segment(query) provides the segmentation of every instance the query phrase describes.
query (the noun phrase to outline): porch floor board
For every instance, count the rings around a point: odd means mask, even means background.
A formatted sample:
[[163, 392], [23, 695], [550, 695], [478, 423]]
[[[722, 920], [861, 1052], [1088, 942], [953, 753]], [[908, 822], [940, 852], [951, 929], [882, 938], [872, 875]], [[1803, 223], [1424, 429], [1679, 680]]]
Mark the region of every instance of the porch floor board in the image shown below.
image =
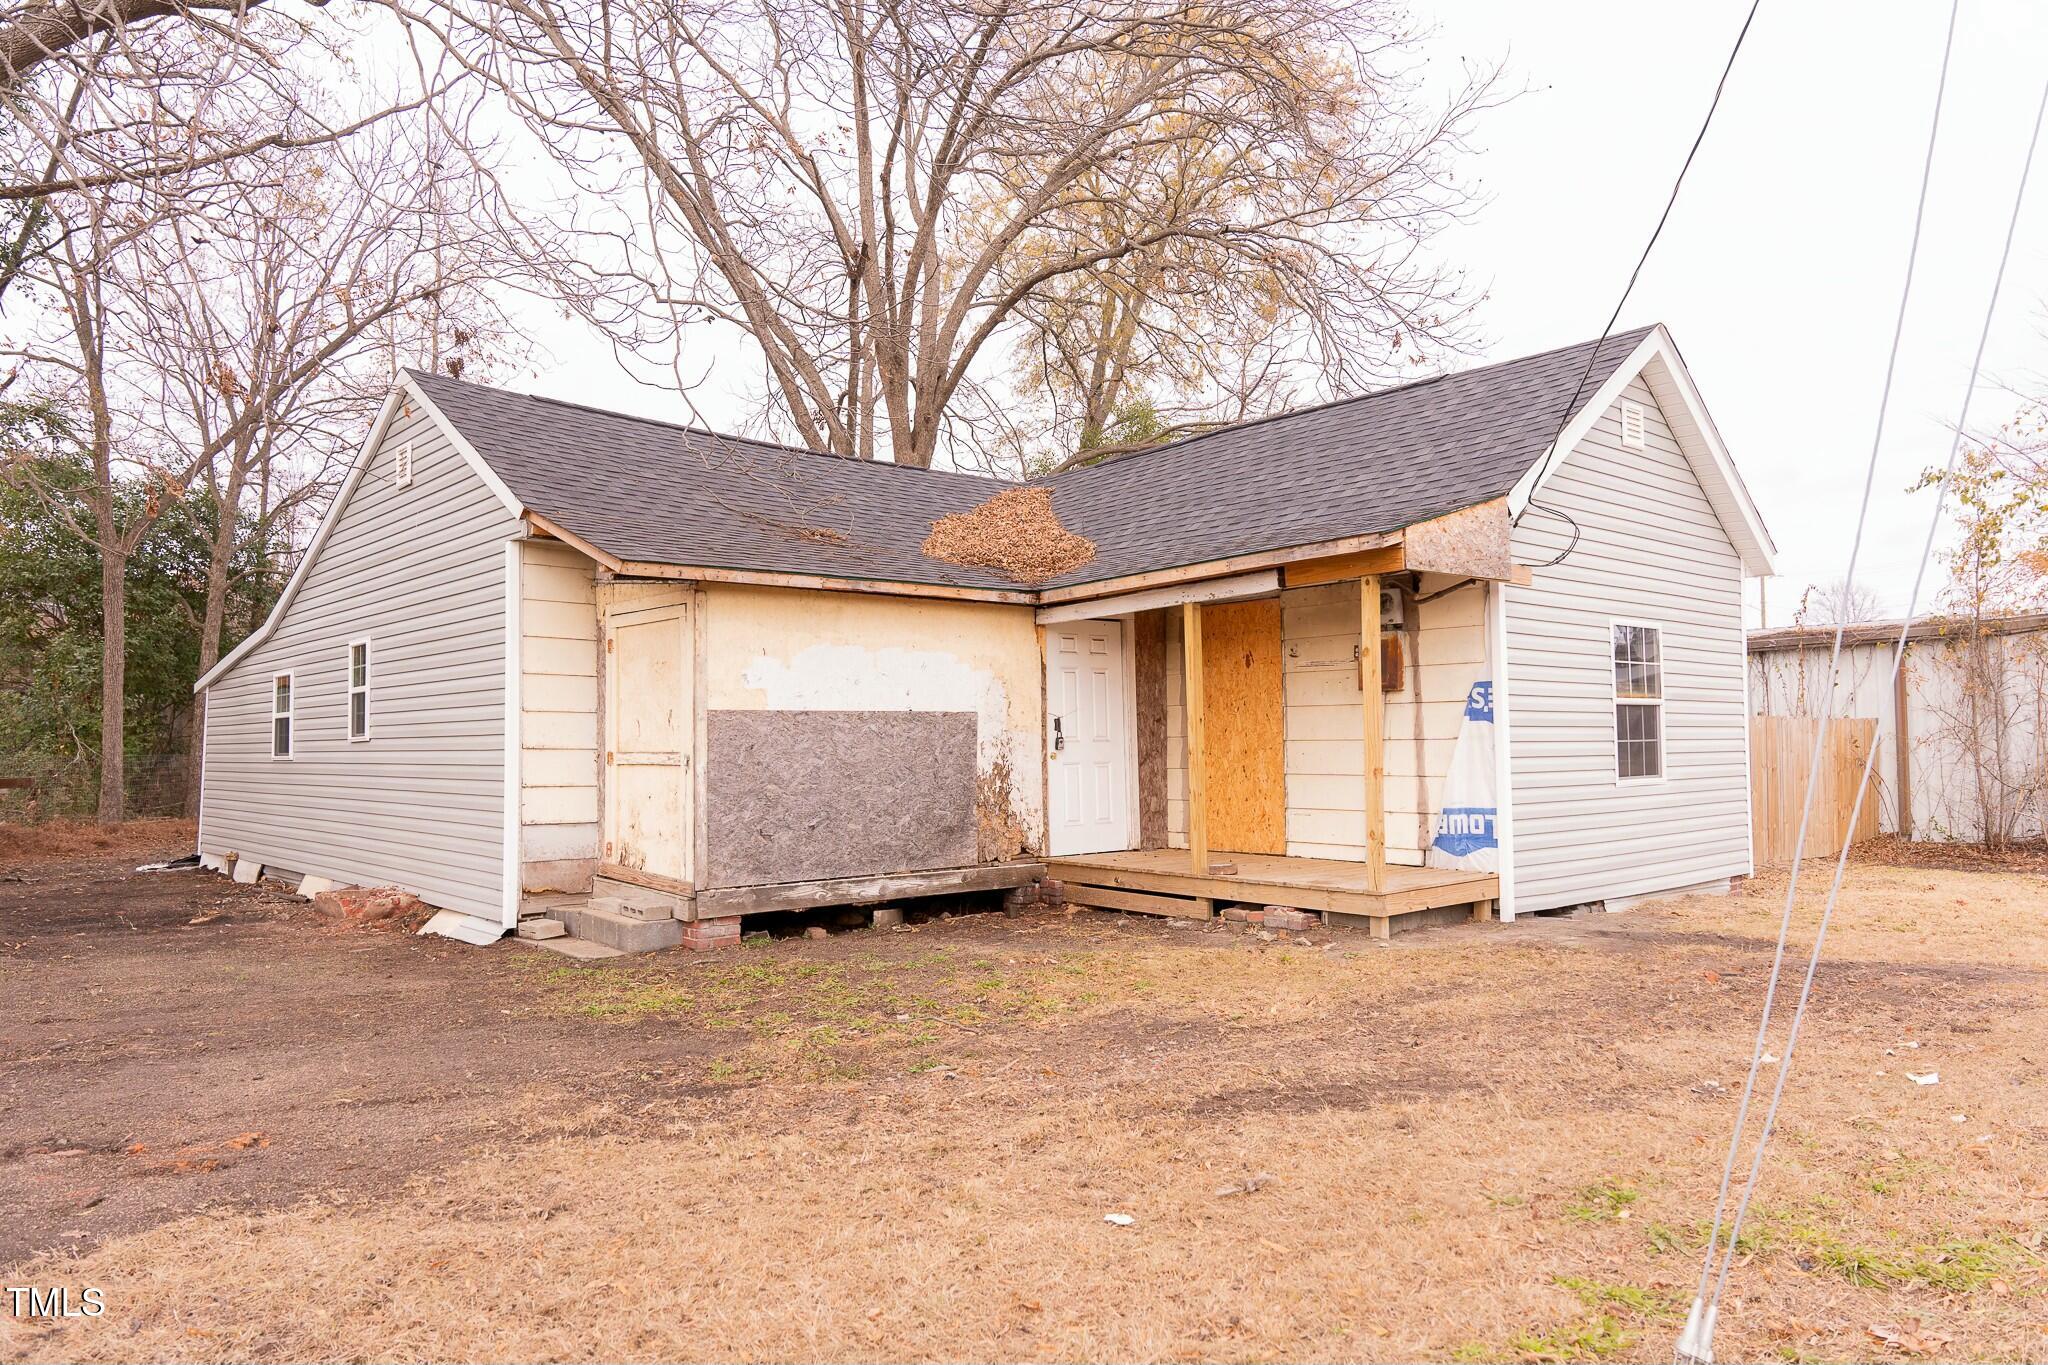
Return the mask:
[[[1213, 901], [1282, 906], [1385, 921], [1415, 912], [1495, 901], [1499, 894], [1499, 878], [1492, 873], [1389, 865], [1383, 888], [1377, 893], [1367, 890], [1367, 871], [1363, 862], [1217, 851], [1211, 861], [1235, 864], [1235, 873], [1193, 874], [1187, 849], [1170, 848], [1057, 857], [1047, 859], [1047, 875], [1072, 885], [1180, 896]], [[1374, 932], [1384, 935], [1387, 924], [1374, 923]]]

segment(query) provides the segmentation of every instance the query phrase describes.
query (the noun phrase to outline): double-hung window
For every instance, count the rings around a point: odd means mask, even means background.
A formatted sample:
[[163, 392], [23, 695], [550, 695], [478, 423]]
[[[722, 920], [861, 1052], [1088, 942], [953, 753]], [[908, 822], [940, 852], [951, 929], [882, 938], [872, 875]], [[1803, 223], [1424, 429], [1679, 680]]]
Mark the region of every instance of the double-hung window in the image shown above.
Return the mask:
[[352, 741], [366, 740], [369, 736], [369, 693], [370, 641], [366, 639], [353, 642], [349, 645], [347, 682], [348, 738]]
[[272, 753], [274, 758], [290, 758], [293, 750], [293, 704], [294, 682], [293, 674], [286, 672], [274, 675], [272, 699]]
[[1656, 780], [1664, 776], [1663, 684], [1660, 628], [1616, 621], [1612, 626], [1613, 685], [1617, 779], [1622, 782]]

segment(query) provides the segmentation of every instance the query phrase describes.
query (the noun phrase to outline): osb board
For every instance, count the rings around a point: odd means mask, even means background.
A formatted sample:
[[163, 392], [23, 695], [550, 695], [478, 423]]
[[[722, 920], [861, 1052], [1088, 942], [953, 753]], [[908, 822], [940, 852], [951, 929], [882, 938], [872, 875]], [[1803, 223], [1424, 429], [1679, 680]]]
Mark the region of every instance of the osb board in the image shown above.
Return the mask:
[[707, 717], [706, 801], [707, 865], [700, 887], [734, 887], [880, 875], [968, 866], [977, 863], [976, 780], [977, 716], [971, 712], [711, 710]]
[[1285, 852], [1284, 723], [1281, 604], [1277, 598], [1207, 605], [1201, 608], [1204, 714], [1207, 730], [1207, 799], [1209, 846], [1212, 850], [1280, 854]]
[[1510, 542], [1512, 527], [1506, 499], [1498, 499], [1406, 528], [1404, 535], [1404, 565], [1409, 570], [1447, 573], [1489, 579], [1506, 579], [1514, 572]]
[[1134, 645], [1135, 699], [1139, 810], [1139, 848], [1150, 849], [1167, 846], [1168, 688], [1168, 610], [1141, 611], [1134, 618]]

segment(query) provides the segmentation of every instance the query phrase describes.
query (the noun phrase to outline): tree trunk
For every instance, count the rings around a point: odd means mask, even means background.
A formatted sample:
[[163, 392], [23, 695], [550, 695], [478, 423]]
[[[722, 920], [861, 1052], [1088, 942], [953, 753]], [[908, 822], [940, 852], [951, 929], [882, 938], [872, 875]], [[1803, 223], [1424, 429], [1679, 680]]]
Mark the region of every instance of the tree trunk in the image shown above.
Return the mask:
[[110, 507], [100, 515], [100, 539], [103, 634], [101, 700], [100, 777], [96, 817], [100, 824], [119, 824], [125, 817], [125, 554], [113, 523]]
[[[231, 560], [235, 549], [239, 520], [236, 512], [244, 483], [242, 455], [237, 451], [222, 500], [209, 555], [199, 642], [198, 675], [203, 677], [220, 659]], [[189, 818], [199, 819], [205, 736], [206, 693], [200, 692], [194, 699], [188, 766], [185, 778], [185, 809]]]

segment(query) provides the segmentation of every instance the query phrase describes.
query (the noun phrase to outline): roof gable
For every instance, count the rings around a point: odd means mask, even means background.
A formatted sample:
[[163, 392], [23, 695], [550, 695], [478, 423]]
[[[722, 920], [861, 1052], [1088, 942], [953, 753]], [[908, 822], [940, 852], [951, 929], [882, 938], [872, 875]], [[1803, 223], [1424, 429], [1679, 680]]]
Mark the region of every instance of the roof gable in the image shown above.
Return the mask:
[[[1606, 385], [1657, 329], [1647, 328], [1215, 431], [1047, 478], [1059, 520], [1098, 547], [1093, 562], [1035, 587], [1072, 587], [1170, 568], [1386, 532], [1507, 495], [1541, 458], [1576, 392]], [[625, 562], [1016, 592], [1021, 585], [996, 573], [929, 558], [920, 548], [934, 520], [969, 509], [1015, 484], [985, 476], [864, 461], [662, 423], [414, 372], [407, 382], [521, 503], [586, 544]]]

